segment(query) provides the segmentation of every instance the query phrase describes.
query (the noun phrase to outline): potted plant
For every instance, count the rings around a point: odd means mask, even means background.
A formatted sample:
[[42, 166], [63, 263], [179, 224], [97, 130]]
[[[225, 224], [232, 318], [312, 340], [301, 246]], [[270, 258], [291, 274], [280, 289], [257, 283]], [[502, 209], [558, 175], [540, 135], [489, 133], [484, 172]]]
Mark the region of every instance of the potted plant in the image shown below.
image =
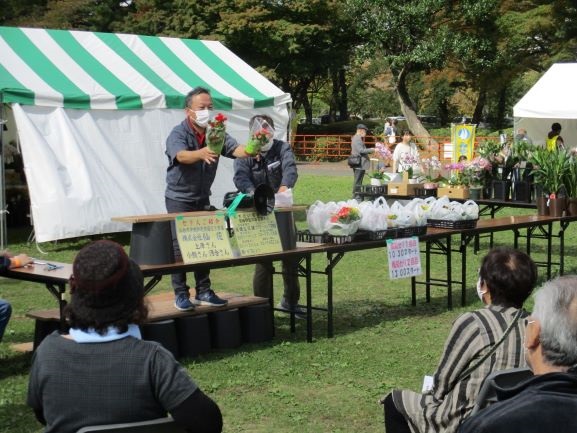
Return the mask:
[[367, 174], [370, 179], [370, 184], [373, 186], [381, 186], [383, 182], [385, 182], [389, 180], [389, 176], [387, 176], [384, 172], [380, 171], [375, 171]]
[[568, 168], [566, 173], [565, 178], [564, 184], [566, 189], [568, 199], [567, 208], [569, 214], [573, 216], [577, 216], [577, 156], [575, 153], [571, 153], [569, 160]]
[[445, 180], [445, 178], [440, 175], [440, 173], [442, 166], [441, 162], [436, 155], [422, 160], [422, 172], [425, 178], [425, 182], [423, 186], [424, 189], [436, 189], [438, 186], [438, 182]]
[[492, 167], [488, 160], [482, 157], [477, 157], [470, 162], [464, 164], [463, 175], [464, 181], [469, 187], [469, 198], [474, 199], [480, 199], [482, 195], [482, 190], [485, 185], [487, 174], [491, 172]]
[[565, 208], [565, 197], [560, 197], [560, 193], [565, 187], [564, 183], [570, 166], [570, 157], [567, 151], [563, 149], [559, 149], [555, 151], [549, 151], [543, 147], [534, 151], [531, 157], [531, 162], [534, 167], [531, 173], [534, 175], [536, 183], [542, 185], [542, 193], [537, 198], [537, 202], [538, 210], [543, 211], [543, 198], [548, 204], [549, 210], [549, 214], [553, 216], [561, 216]]

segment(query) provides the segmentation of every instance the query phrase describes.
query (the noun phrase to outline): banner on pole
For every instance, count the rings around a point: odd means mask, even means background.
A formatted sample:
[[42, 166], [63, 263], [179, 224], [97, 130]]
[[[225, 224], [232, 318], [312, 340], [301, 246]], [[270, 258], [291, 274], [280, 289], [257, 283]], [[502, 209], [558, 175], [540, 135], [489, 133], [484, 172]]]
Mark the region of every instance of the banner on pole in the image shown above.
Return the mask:
[[474, 144], [475, 140], [476, 128], [476, 124], [451, 124], [451, 140], [453, 144], [453, 161], [458, 162], [459, 158], [464, 155], [469, 160], [473, 159]]

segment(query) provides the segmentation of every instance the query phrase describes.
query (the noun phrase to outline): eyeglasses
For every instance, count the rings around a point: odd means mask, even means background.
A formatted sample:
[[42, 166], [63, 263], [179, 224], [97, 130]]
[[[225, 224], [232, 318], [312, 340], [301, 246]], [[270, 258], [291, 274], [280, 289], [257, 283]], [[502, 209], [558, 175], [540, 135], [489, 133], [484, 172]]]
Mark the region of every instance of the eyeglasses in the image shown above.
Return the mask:
[[535, 322], [535, 320], [529, 320], [529, 318], [525, 318], [524, 321], [525, 327], [526, 327], [530, 324]]

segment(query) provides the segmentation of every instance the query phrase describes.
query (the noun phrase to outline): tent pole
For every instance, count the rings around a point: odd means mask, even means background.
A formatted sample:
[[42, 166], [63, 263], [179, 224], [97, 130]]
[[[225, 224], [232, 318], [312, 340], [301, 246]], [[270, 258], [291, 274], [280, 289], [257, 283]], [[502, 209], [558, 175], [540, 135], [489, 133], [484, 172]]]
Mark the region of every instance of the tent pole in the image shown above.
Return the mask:
[[4, 149], [3, 134], [4, 126], [8, 120], [4, 118], [5, 110], [2, 95], [0, 92], [0, 250], [4, 251], [7, 246], [6, 231], [7, 233], [6, 216], [7, 211], [6, 207], [5, 190], [4, 159]]

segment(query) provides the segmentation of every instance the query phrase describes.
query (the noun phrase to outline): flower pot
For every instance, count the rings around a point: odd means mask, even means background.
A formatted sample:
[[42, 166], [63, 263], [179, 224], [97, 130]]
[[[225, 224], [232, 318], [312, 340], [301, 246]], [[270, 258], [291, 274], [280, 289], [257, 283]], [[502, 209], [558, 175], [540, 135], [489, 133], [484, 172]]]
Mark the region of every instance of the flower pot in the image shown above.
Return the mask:
[[434, 182], [427, 182], [423, 184], [423, 188], [426, 189], [436, 189], [438, 186], [438, 184]]
[[482, 188], [480, 187], [470, 187], [469, 190], [469, 199], [474, 200], [478, 200], [482, 198]]
[[512, 200], [520, 202], [531, 202], [531, 183], [524, 181], [516, 181], [513, 185], [513, 189]]
[[493, 195], [493, 199], [498, 200], [509, 201], [510, 197], [511, 182], [507, 180], [493, 180], [492, 183]]
[[419, 179], [417, 178], [409, 178], [409, 184], [415, 184], [419, 183]]
[[381, 181], [380, 179], [372, 178], [370, 180], [370, 185], [375, 186], [381, 186]]
[[560, 197], [556, 198], [550, 198], [549, 201], [549, 212], [550, 216], [555, 217], [559, 217], [563, 216], [564, 213], [566, 208], [566, 201], [565, 197]]
[[549, 214], [548, 198], [542, 195], [541, 195], [536, 198], [537, 212], [538, 216], [548, 216]]
[[577, 216], [577, 198], [569, 198], [568, 200], [567, 211], [568, 209], [568, 214], [572, 216]]

